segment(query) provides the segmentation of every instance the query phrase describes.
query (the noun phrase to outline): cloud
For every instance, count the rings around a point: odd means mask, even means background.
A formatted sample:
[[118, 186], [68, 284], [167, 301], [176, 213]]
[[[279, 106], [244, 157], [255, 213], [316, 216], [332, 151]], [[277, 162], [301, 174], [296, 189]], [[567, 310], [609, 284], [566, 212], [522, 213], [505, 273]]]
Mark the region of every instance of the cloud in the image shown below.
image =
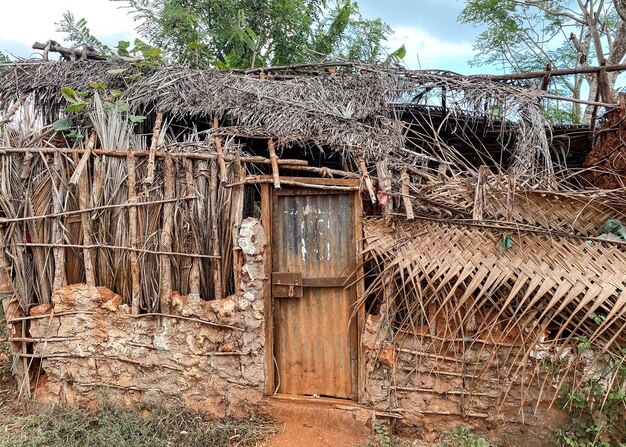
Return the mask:
[[396, 26], [394, 29], [394, 33], [389, 39], [387, 43], [392, 50], [404, 44], [407, 50], [407, 54], [404, 61], [407, 66], [412, 69], [441, 69], [445, 70], [467, 72], [467, 63], [475, 54], [471, 42], [455, 42], [447, 41], [433, 35], [418, 27]]
[[[134, 29], [136, 25], [126, 9], [119, 7], [124, 3], [115, 3], [108, 0], [62, 0], [58, 1], [44, 0], [19, 0], [3, 5], [3, 19], [0, 28], [0, 45], [9, 44], [12, 50], [18, 50], [25, 47], [30, 48], [35, 41], [45, 42], [49, 39], [63, 41], [63, 35], [56, 32], [55, 22], [60, 21], [63, 13], [68, 10], [72, 12], [77, 19], [86, 18], [89, 26], [94, 35], [104, 41], [111, 42], [114, 36], [128, 38], [135, 37]], [[26, 57], [30, 52], [16, 55]], [[7, 48], [0, 46], [0, 50]]]

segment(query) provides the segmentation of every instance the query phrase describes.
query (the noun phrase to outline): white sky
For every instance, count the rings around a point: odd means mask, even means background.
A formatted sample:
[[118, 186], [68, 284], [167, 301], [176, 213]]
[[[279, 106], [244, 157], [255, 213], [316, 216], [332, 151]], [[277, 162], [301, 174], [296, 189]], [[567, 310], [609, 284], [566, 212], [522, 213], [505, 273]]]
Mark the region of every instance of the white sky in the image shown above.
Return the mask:
[[[35, 41], [44, 42], [50, 39], [62, 41], [63, 35], [56, 32], [55, 22], [60, 21], [63, 12], [70, 10], [77, 19], [86, 18], [92, 33], [101, 40], [110, 45], [114, 45], [121, 39], [130, 40], [135, 37], [134, 29], [136, 25], [123, 6], [123, 2], [118, 3], [104, 0], [0, 0], [2, 15], [0, 19], [0, 50], [22, 57], [27, 57], [33, 52], [29, 49]], [[411, 68], [439, 68], [468, 73], [475, 70], [468, 69], [467, 63], [472, 57], [471, 41], [459, 42], [444, 40], [445, 36], [435, 36], [418, 26], [397, 25], [391, 24], [395, 32], [388, 42], [388, 46], [394, 50], [402, 44], [406, 44], [407, 52], [405, 63]], [[449, 11], [454, 15], [456, 11]]]
[[62, 35], [56, 32], [55, 22], [60, 21], [63, 13], [69, 9], [77, 19], [86, 18], [89, 26], [95, 36], [103, 40], [130, 38], [135, 27], [132, 17], [128, 16], [127, 11], [118, 7], [124, 3], [118, 4], [105, 0], [0, 0], [2, 15], [0, 21], [0, 49], [11, 50], [16, 44], [30, 48], [35, 41], [44, 42], [50, 39], [57, 40], [62, 40]]

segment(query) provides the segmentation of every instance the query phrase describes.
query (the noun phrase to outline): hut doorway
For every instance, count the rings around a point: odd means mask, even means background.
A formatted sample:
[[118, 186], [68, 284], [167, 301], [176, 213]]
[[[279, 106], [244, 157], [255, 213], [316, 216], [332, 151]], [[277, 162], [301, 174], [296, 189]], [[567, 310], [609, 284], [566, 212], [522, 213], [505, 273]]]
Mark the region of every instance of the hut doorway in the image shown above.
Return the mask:
[[326, 189], [284, 186], [271, 192], [271, 244], [271, 274], [273, 376], [274, 391], [283, 394], [306, 396], [313, 395], [357, 400], [359, 355], [358, 336], [358, 319], [354, 313], [358, 287], [353, 279], [357, 264], [357, 242], [360, 238], [360, 198], [354, 190], [354, 184], [344, 180], [337, 189]]

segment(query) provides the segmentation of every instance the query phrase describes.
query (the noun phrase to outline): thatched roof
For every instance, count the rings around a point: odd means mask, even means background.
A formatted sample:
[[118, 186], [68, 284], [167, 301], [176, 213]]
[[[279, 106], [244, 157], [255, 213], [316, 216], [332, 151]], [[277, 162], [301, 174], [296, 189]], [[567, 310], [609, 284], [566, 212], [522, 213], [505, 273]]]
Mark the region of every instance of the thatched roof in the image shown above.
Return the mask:
[[543, 92], [481, 78], [442, 73], [391, 70], [369, 65], [356, 65], [336, 71], [304, 71], [300, 69], [241, 71], [196, 70], [178, 66], [156, 69], [115, 61], [38, 62], [7, 64], [0, 71], [0, 110], [6, 110], [22, 91], [31, 95], [35, 109], [47, 123], [58, 117], [66, 103], [60, 93], [62, 86], [88, 92], [95, 83], [126, 91], [124, 98], [134, 109], [143, 112], [157, 109], [173, 116], [211, 119], [215, 116], [226, 119], [239, 135], [267, 134], [284, 142], [310, 141], [322, 146], [363, 153], [370, 159], [391, 155], [396, 162], [412, 164], [423, 155], [449, 161], [451, 148], [436, 139], [437, 130], [433, 129], [423, 137], [429, 146], [417, 154], [404, 150], [407, 127], [392, 110], [400, 105], [427, 104], [440, 100], [443, 91], [446, 96], [446, 111], [451, 115], [465, 113], [480, 115], [484, 123], [494, 120], [509, 120], [518, 134], [516, 156], [518, 168], [536, 176], [552, 175], [545, 132], [546, 124], [538, 105]]

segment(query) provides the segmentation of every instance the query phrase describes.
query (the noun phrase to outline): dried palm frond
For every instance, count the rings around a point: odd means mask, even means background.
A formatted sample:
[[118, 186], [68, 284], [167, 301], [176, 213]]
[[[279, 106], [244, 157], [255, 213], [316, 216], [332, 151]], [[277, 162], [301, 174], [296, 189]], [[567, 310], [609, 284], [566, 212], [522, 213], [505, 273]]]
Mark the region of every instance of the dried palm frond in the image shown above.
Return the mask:
[[[365, 222], [365, 265], [378, 271], [362, 300], [362, 304], [374, 297], [380, 304], [383, 324], [378, 326], [377, 339], [392, 341], [400, 363], [394, 370], [397, 396], [415, 391], [412, 370], [437, 375], [439, 371], [455, 371], [469, 377], [483, 378], [463, 385], [465, 411], [470, 411], [472, 394], [478, 396], [474, 401], [484, 400], [485, 387], [500, 387], [501, 392], [489, 396], [501, 405], [506, 405], [509, 394], [514, 393], [517, 400], [538, 383], [541, 392], [531, 397], [532, 401], [552, 400], [563, 383], [579, 383], [581, 375], [593, 374], [594, 364], [587, 362], [586, 369], [580, 370], [586, 359], [578, 357], [576, 348], [583, 339], [599, 358], [620, 356], [626, 343], [623, 328], [626, 324], [626, 299], [621, 292], [626, 286], [626, 254], [623, 250], [625, 243], [547, 235], [524, 231], [510, 231], [421, 220], [395, 223], [395, 228], [388, 227], [382, 220], [370, 219]], [[566, 356], [571, 357], [553, 377], [545, 373], [546, 362], [560, 362]]]

